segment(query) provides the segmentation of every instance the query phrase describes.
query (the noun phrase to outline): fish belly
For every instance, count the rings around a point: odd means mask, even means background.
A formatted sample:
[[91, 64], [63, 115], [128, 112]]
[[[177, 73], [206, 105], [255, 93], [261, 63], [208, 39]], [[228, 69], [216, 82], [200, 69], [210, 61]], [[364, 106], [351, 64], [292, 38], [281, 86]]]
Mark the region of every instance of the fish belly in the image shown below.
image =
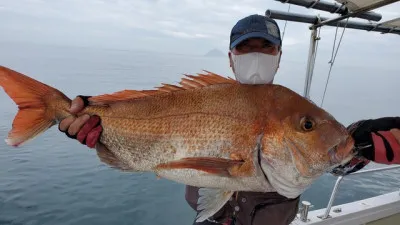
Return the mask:
[[227, 177], [200, 171], [192, 169], [171, 169], [169, 170], [164, 170], [156, 171], [156, 174], [161, 177], [180, 183], [192, 186], [208, 188], [214, 188], [233, 191], [241, 191], [264, 192], [270, 192], [275, 191], [263, 176], [241, 177]]

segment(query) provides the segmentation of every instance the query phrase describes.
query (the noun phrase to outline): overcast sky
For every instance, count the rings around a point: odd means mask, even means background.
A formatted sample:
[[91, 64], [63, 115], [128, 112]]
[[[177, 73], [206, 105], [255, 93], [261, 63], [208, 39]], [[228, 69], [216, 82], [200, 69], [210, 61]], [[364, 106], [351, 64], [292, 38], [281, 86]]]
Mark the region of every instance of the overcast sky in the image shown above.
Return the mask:
[[[251, 14], [264, 14], [266, 9], [273, 9], [287, 11], [289, 5], [271, 0], [146, 0], [83, 0], [0, 0], [0, 41], [18, 41], [61, 45], [88, 46], [123, 49], [140, 49], [165, 52], [203, 54], [214, 47], [226, 52], [228, 46], [230, 30], [237, 20]], [[284, 39], [285, 49], [294, 51], [299, 48], [307, 48], [309, 41], [308, 25], [297, 23], [288, 23]], [[379, 33], [365, 35], [365, 31], [350, 31], [345, 35], [347, 44], [358, 43], [361, 32], [366, 45], [382, 44], [389, 43], [398, 45], [400, 36], [396, 35], [385, 35], [378, 39]], [[384, 13], [382, 21], [400, 16], [400, 4], [396, 3], [377, 11]], [[291, 12], [314, 14], [319, 13], [325, 16], [332, 16], [332, 14], [306, 9], [296, 6], [291, 6]], [[334, 34], [334, 28], [325, 28], [323, 34]], [[283, 31], [284, 21], [278, 21]], [[331, 48], [331, 44], [327, 42], [325, 46]], [[328, 38], [330, 42], [334, 39]]]

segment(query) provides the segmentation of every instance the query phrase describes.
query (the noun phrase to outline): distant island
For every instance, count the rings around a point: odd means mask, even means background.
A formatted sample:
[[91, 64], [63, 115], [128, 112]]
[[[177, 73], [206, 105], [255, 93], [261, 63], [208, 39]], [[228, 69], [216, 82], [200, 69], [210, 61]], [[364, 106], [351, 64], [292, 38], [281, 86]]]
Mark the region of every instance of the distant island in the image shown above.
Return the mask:
[[227, 55], [225, 54], [221, 51], [218, 49], [213, 49], [211, 50], [204, 55], [207, 57], [223, 57]]

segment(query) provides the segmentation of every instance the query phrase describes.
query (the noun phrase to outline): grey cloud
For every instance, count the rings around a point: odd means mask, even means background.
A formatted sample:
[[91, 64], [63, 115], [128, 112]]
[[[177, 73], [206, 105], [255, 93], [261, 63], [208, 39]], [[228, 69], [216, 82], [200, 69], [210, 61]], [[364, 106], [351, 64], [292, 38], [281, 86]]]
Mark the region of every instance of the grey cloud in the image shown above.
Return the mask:
[[[139, 46], [153, 50], [188, 53], [202, 53], [208, 49], [216, 47], [224, 51], [228, 48], [230, 30], [237, 20], [250, 14], [264, 14], [266, 9], [287, 10], [288, 5], [276, 1], [254, 0], [242, 0], [238, 1], [222, 0], [218, 1], [174, 0], [163, 0], [141, 1], [119, 0], [23, 0], [17, 1], [9, 0], [0, 3], [0, 21], [4, 21], [0, 26], [6, 35], [1, 35], [0, 40], [7, 41], [13, 40], [72, 45], [91, 45], [114, 48], [126, 48], [130, 49]], [[287, 23], [284, 43], [284, 47], [286, 55], [297, 54], [306, 55], [310, 33], [308, 29], [309, 24]], [[366, 48], [357, 44], [361, 43], [365, 46], [384, 45], [398, 41], [398, 37], [394, 38], [387, 35], [377, 38], [378, 34], [363, 35], [364, 39], [360, 43], [359, 36], [361, 31], [345, 31], [345, 41], [355, 49]], [[322, 32], [321, 49], [328, 51], [331, 46], [331, 41], [336, 29], [332, 27], [323, 27]], [[400, 4], [395, 3], [381, 10], [389, 20], [399, 15]], [[290, 11], [294, 12], [333, 17], [333, 14], [292, 6]], [[285, 23], [284, 21], [278, 21], [282, 31]]]
[[[142, 1], [120, 0], [6, 0], [0, 0], [0, 42], [28, 42], [54, 45], [111, 48], [126, 50], [140, 50], [189, 54], [204, 54], [213, 47], [227, 52], [228, 48], [230, 30], [237, 20], [251, 14], [264, 14], [267, 9], [287, 11], [288, 5], [272, 0], [203, 0], [148, 0]], [[375, 84], [387, 87], [389, 93], [383, 93], [388, 98], [398, 84], [398, 59], [400, 54], [399, 35], [381, 35], [380, 33], [346, 29], [335, 64], [329, 86], [327, 99], [338, 98], [348, 98], [355, 86], [369, 87], [365, 92], [374, 91]], [[286, 26], [281, 64], [276, 80], [277, 84], [282, 82], [302, 93], [310, 39], [309, 24], [288, 22]], [[336, 28], [332, 27], [322, 27], [312, 88], [312, 95], [320, 96], [325, 86]], [[400, 16], [400, 2], [375, 11], [383, 13], [383, 21]], [[332, 17], [337, 15], [295, 6], [291, 6], [291, 12]], [[339, 96], [333, 96], [329, 90], [332, 86], [341, 90]], [[366, 105], [366, 113], [377, 111], [379, 107]], [[277, 21], [283, 33], [286, 21]], [[342, 31], [341, 27], [338, 31], [338, 39]]]

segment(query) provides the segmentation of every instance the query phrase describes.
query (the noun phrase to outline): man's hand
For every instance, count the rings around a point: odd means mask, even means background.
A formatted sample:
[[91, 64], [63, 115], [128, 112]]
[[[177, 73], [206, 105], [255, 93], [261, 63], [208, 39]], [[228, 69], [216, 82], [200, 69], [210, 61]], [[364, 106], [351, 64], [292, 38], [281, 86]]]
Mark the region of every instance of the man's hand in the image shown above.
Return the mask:
[[[59, 125], [59, 130], [64, 133], [69, 137], [73, 139], [77, 139], [81, 143], [86, 145], [91, 148], [94, 148], [99, 139], [100, 135], [102, 131], [102, 128], [100, 124], [100, 117], [96, 116], [97, 115], [92, 116], [85, 114], [78, 117], [72, 116], [66, 118], [61, 121]], [[76, 114], [82, 111], [88, 104], [88, 96], [77, 96], [72, 102], [69, 110], [72, 114]]]
[[386, 117], [372, 120], [364, 120], [351, 124], [348, 128], [355, 142], [355, 146], [354, 150], [356, 155], [352, 160], [343, 166], [339, 166], [331, 171], [334, 175], [345, 175], [360, 170], [371, 161], [382, 164], [400, 164], [400, 117]]
[[400, 117], [387, 117], [371, 120], [366, 120], [360, 121], [350, 126], [349, 130], [351, 132], [355, 142], [356, 152], [357, 150], [358, 155], [363, 157], [374, 162], [384, 164], [400, 164], [400, 134]]

